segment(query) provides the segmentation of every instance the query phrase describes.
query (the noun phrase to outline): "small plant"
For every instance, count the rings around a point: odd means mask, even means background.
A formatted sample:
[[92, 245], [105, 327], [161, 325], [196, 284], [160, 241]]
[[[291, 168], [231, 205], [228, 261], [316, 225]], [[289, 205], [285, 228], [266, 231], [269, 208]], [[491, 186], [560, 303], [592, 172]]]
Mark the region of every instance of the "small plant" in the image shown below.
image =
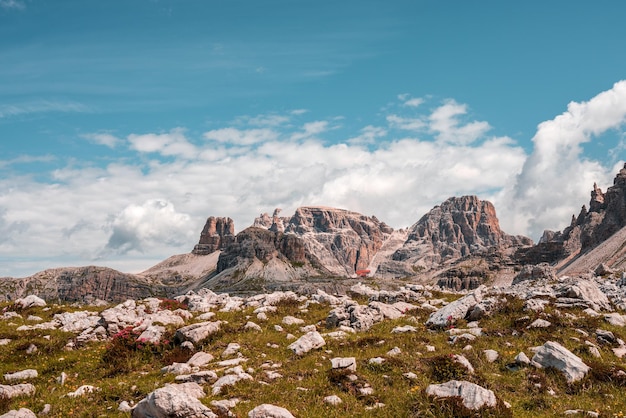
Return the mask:
[[182, 302], [180, 302], [174, 299], [172, 299], [162, 298], [160, 304], [159, 303], [159, 308], [163, 310], [169, 310], [173, 311], [177, 309], [181, 309], [186, 310], [188, 309], [188, 305]]
[[465, 367], [455, 360], [452, 355], [443, 355], [430, 358], [425, 360], [428, 365], [430, 374], [432, 379], [438, 382], [446, 382], [450, 380], [461, 379], [468, 375], [468, 371]]

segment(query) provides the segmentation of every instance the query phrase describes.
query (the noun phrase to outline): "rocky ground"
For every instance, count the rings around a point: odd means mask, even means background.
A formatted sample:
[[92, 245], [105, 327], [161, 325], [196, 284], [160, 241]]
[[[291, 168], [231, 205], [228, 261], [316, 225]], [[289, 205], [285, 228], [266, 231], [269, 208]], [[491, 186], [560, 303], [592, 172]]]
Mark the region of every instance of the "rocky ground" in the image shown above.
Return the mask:
[[353, 285], [347, 295], [331, 295], [322, 291], [306, 296], [284, 291], [239, 298], [204, 290], [169, 299], [130, 300], [114, 306], [96, 301], [90, 305], [59, 305], [31, 296], [0, 305], [0, 375], [0, 417], [69, 416], [195, 417], [341, 417], [348, 416], [413, 417], [491, 416], [495, 417], [580, 416], [619, 417], [626, 413], [626, 342], [626, 278], [609, 270], [578, 277], [557, 277], [548, 265], [523, 269], [510, 286], [480, 288], [470, 293], [445, 293], [439, 288], [408, 283], [394, 290], [378, 290], [362, 284]]

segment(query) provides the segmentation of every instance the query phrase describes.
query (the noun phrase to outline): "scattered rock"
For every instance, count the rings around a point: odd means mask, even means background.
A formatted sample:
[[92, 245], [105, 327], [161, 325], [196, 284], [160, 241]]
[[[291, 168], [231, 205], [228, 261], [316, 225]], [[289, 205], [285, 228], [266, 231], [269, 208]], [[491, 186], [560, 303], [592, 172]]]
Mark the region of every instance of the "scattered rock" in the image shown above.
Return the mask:
[[35, 386], [29, 383], [23, 383], [25, 384], [7, 385], [0, 385], [0, 397], [11, 398], [19, 396], [30, 396], [34, 395], [35, 391]]
[[466, 381], [461, 381], [454, 380], [441, 384], [431, 384], [426, 389], [426, 393], [430, 396], [441, 398], [456, 397], [460, 397], [464, 406], [471, 410], [476, 410], [485, 407], [496, 407], [497, 401], [494, 392], [473, 383]]
[[13, 373], [5, 374], [4, 375], [4, 379], [9, 382], [14, 381], [21, 381], [31, 379], [38, 377], [38, 373], [37, 370], [31, 369], [21, 371]]
[[132, 411], [132, 417], [137, 418], [160, 418], [175, 417], [198, 418], [219, 418], [209, 408], [201, 403], [198, 399], [205, 396], [203, 389], [196, 383], [184, 383], [182, 384], [171, 384], [153, 391], [140, 401]]
[[558, 343], [550, 341], [537, 348], [530, 363], [541, 368], [553, 367], [562, 372], [565, 376], [568, 382], [574, 382], [583, 378], [590, 369], [580, 358]]
[[295, 418], [287, 409], [273, 405], [269, 404], [263, 404], [256, 407], [248, 413], [248, 418]]
[[37, 415], [30, 410], [26, 408], [21, 408], [18, 410], [12, 410], [4, 414], [0, 415], [0, 418], [37, 418]]
[[304, 335], [294, 342], [288, 346], [296, 355], [300, 356], [307, 353], [312, 350], [319, 348], [325, 345], [326, 343], [320, 333], [316, 331], [312, 331]]
[[24, 298], [20, 298], [15, 300], [15, 305], [21, 308], [21, 309], [25, 309], [33, 307], [42, 307], [46, 306], [45, 300], [35, 295], [29, 295]]

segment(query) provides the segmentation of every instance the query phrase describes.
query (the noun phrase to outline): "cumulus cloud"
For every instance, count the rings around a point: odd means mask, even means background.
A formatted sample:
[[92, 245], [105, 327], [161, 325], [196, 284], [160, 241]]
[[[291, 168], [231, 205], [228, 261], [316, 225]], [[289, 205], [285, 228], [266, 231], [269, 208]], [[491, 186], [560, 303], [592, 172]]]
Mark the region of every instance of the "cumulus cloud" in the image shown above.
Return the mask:
[[594, 182], [603, 185], [609, 184], [619, 165], [607, 167], [600, 162], [583, 157], [582, 144], [593, 140], [608, 130], [622, 128], [626, 120], [626, 81], [620, 81], [607, 91], [602, 92], [586, 102], [570, 102], [565, 112], [553, 119], [540, 123], [532, 140], [534, 145], [533, 151], [526, 161], [513, 189], [509, 191], [506, 199], [509, 206], [508, 212], [512, 218], [508, 221], [515, 230], [528, 233], [537, 238], [544, 229], [554, 229], [564, 227], [574, 209], [579, 209], [581, 203], [588, 203], [590, 191]]
[[[530, 156], [511, 138], [490, 136], [488, 123], [471, 119], [466, 105], [449, 100], [432, 108], [403, 106], [409, 95], [399, 104], [408, 114], [389, 119], [387, 126], [366, 125], [343, 141], [329, 141], [325, 136], [334, 126], [328, 121], [311, 119], [294, 128], [290, 123], [241, 130], [241, 124], [208, 131], [200, 138], [188, 138], [181, 127], [165, 133], [130, 134], [124, 139], [136, 156], [152, 153], [151, 158], [128, 159], [128, 149], [114, 148], [123, 158], [102, 168], [87, 161], [83, 165], [73, 162], [49, 172], [47, 182], [26, 177], [0, 177], [0, 232], [5, 234], [2, 246], [4, 256], [27, 260], [42, 258], [40, 266], [98, 263], [138, 271], [174, 254], [191, 251], [208, 216], [231, 216], [238, 231], [248, 226], [258, 214], [281, 207], [286, 215], [303, 205], [329, 205], [374, 215], [396, 228], [409, 226], [434, 206], [451, 196], [474, 194], [494, 202], [504, 231], [527, 234], [545, 227], [556, 228], [587, 200], [592, 183], [609, 181], [617, 170], [583, 157], [581, 145], [608, 130], [621, 127], [626, 113], [626, 83], [621, 82], [587, 102], [569, 104], [566, 112], [540, 125], [534, 138], [535, 148]], [[418, 129], [402, 129], [409, 120], [422, 122]]]
[[129, 135], [127, 139], [130, 144], [131, 148], [142, 153], [157, 153], [166, 156], [177, 156], [185, 158], [193, 158], [197, 151], [194, 145], [189, 142], [184, 135], [185, 129], [181, 128], [174, 128], [169, 133], [157, 134], [144, 134], [140, 135], [134, 134]]
[[131, 204], [126, 207], [110, 221], [112, 232], [105, 248], [105, 252], [113, 252], [117, 254], [125, 254], [132, 251], [143, 252], [146, 246], [153, 247], [164, 244], [171, 246], [177, 246], [185, 243], [189, 237], [185, 232], [189, 230], [190, 217], [186, 214], [178, 213], [170, 201], [159, 199], [151, 199], [140, 205]]
[[265, 128], [263, 129], [252, 129], [242, 130], [234, 128], [224, 128], [213, 130], [204, 133], [204, 138], [213, 141], [226, 144], [239, 145], [250, 145], [271, 140], [275, 140], [277, 137], [277, 133], [270, 129]]

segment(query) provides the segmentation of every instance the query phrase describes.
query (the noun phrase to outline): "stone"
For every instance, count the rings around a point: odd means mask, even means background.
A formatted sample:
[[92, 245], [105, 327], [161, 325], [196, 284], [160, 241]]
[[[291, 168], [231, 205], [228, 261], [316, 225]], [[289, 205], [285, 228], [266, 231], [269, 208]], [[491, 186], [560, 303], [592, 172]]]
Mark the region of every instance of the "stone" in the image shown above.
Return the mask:
[[466, 357], [462, 355], [461, 355], [456, 354], [452, 356], [452, 359], [457, 363], [461, 365], [466, 369], [469, 374], [474, 374], [475, 371], [473, 366], [472, 365]]
[[42, 307], [46, 306], [45, 300], [35, 295], [29, 295], [25, 297], [15, 300], [15, 305], [22, 309], [26, 309], [32, 307]]
[[245, 324], [244, 329], [247, 330], [251, 330], [259, 332], [262, 332], [262, 328], [257, 324], [251, 321], [249, 321]]
[[499, 357], [499, 353], [495, 350], [489, 349], [487, 349], [483, 351], [483, 353], [486, 359], [489, 363], [492, 363], [496, 361]]
[[331, 396], [327, 396], [322, 400], [326, 403], [332, 405], [338, 405], [342, 403], [344, 403], [343, 402], [340, 397], [339, 397], [336, 395], [329, 395]]
[[355, 372], [357, 367], [356, 360], [354, 357], [339, 357], [331, 359], [331, 365], [332, 369], [337, 370], [343, 370]]
[[529, 326], [528, 324], [527, 329], [536, 328], [546, 328], [552, 326], [552, 325], [553, 324], [546, 320], [540, 318], [533, 321]]
[[587, 303], [589, 307], [597, 311], [602, 310], [611, 310], [611, 304], [607, 297], [592, 280], [579, 280], [577, 283], [566, 289], [562, 294], [564, 297], [582, 300]]
[[0, 418], [37, 418], [37, 415], [30, 410], [26, 408], [21, 408], [18, 410], [12, 410], [4, 414], [0, 415]]
[[496, 407], [497, 401], [494, 392], [473, 383], [466, 381], [452, 380], [442, 384], [431, 384], [426, 389], [426, 394], [432, 396], [440, 398], [457, 397], [461, 398], [463, 405], [470, 410], [477, 410], [484, 407]]
[[415, 327], [410, 325], [406, 325], [404, 326], [400, 326], [393, 328], [391, 332], [394, 333], [401, 333], [414, 332], [418, 332], [418, 329]]
[[189, 374], [180, 374], [175, 377], [175, 381], [179, 383], [192, 382], [197, 383], [201, 385], [205, 384], [212, 383], [218, 380], [218, 376], [214, 371], [210, 370], [203, 370], [205, 371], [200, 371]]
[[210, 363], [214, 358], [214, 356], [209, 353], [203, 352], [196, 352], [187, 362], [187, 364], [192, 367], [203, 367]]
[[133, 410], [131, 416], [134, 418], [162, 418], [175, 417], [198, 418], [219, 418], [213, 413], [210, 408], [202, 404], [198, 399], [205, 396], [203, 389], [196, 383], [184, 383], [182, 384], [173, 384], [167, 385], [152, 392], [139, 402]]
[[305, 321], [301, 319], [291, 316], [285, 316], [282, 321], [283, 324], [286, 325], [299, 325], [304, 324]]
[[482, 300], [482, 292], [483, 288], [481, 287], [475, 291], [457, 300], [450, 303], [442, 308], [431, 314], [426, 322], [426, 326], [437, 327], [445, 327], [450, 325], [451, 321], [454, 321], [465, 318], [469, 310], [472, 308]]
[[25, 370], [13, 373], [4, 374], [4, 379], [9, 382], [14, 381], [21, 381], [31, 379], [38, 377], [38, 373], [37, 370], [31, 369], [27, 369]]
[[193, 370], [191, 366], [189, 364], [185, 363], [178, 363], [176, 362], [168, 366], [161, 368], [161, 373], [166, 374], [171, 373], [169, 374], [179, 375], [188, 374], [192, 372]]
[[118, 406], [117, 410], [121, 412], [131, 412], [132, 410], [132, 408], [127, 401], [121, 401], [119, 405]]
[[575, 382], [582, 379], [586, 375], [590, 369], [580, 358], [558, 343], [552, 341], [548, 341], [542, 346], [537, 348], [530, 363], [541, 368], [553, 367], [564, 374], [568, 382]]
[[512, 282], [512, 286], [525, 281], [552, 280], [556, 280], [556, 270], [547, 263], [541, 263], [536, 265], [529, 264], [522, 266], [521, 270], [515, 277]]
[[30, 396], [34, 395], [36, 390], [34, 385], [27, 383], [11, 385], [0, 385], [0, 397], [12, 398], [19, 396]]
[[524, 352], [520, 352], [514, 359], [517, 364], [524, 365], [529, 365], [531, 364], [531, 360], [528, 357]]
[[218, 379], [212, 386], [212, 395], [216, 396], [220, 394], [223, 386], [230, 386], [234, 385], [240, 381], [245, 380], [253, 380], [253, 377], [247, 373], [246, 373], [241, 370], [236, 373], [231, 374], [227, 374]]
[[233, 356], [237, 354], [241, 348], [240, 344], [236, 343], [229, 343], [226, 349], [222, 352], [221, 357], [225, 358]]
[[202, 322], [189, 325], [181, 328], [177, 330], [175, 334], [175, 338], [181, 341], [190, 341], [194, 344], [197, 344], [211, 335], [219, 331], [222, 323], [221, 321], [215, 321], [213, 322]]
[[288, 346], [296, 355], [300, 356], [307, 353], [312, 350], [320, 348], [326, 344], [324, 339], [318, 331], [313, 331], [304, 335], [294, 342]]
[[84, 396], [85, 394], [92, 393], [98, 391], [100, 391], [100, 388], [90, 385], [82, 385], [73, 392], [68, 393], [66, 396], [73, 398]]
[[149, 325], [139, 336], [137, 339], [138, 342], [143, 342], [147, 343], [156, 344], [160, 343], [163, 336], [166, 330], [165, 327], [158, 325]]
[[263, 404], [256, 407], [248, 413], [248, 418], [295, 418], [288, 410], [282, 407], [277, 406], [269, 404]]

